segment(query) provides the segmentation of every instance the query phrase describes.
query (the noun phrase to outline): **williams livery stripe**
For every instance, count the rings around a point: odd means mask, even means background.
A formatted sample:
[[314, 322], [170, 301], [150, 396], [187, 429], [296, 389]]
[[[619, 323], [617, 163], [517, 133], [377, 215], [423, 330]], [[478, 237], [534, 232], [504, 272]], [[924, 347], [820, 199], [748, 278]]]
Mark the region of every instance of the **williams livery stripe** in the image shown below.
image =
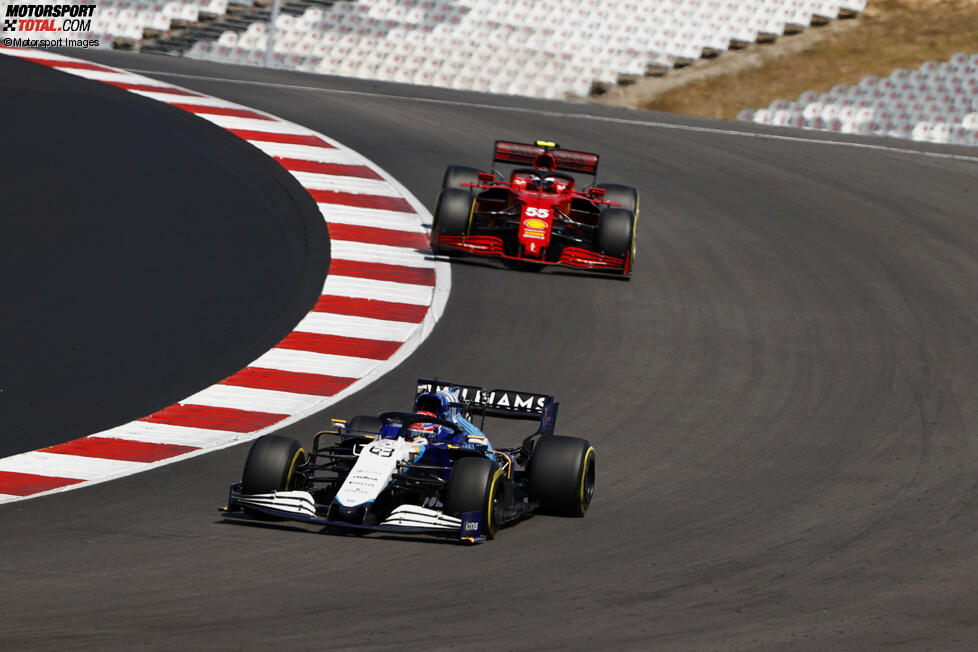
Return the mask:
[[0, 459], [0, 503], [65, 490], [126, 475], [252, 439], [311, 414], [364, 387], [408, 356], [428, 334], [443, 311], [450, 289], [449, 266], [431, 259], [423, 224], [432, 220], [424, 206], [384, 170], [329, 137], [254, 109], [184, 89], [146, 77], [44, 51], [0, 48], [0, 54], [14, 56], [116, 87], [188, 111], [227, 130], [265, 152], [290, 172], [317, 202], [330, 231], [332, 263], [320, 297], [310, 313], [278, 345], [234, 375], [179, 402], [130, 423], [61, 444]]
[[503, 389], [487, 389], [435, 380], [419, 379], [416, 391], [416, 397], [427, 392], [458, 389], [459, 399], [463, 402], [470, 401], [478, 405], [482, 404], [491, 409], [507, 412], [520, 413], [532, 416], [538, 416], [544, 413], [548, 399], [553, 402], [553, 396]]

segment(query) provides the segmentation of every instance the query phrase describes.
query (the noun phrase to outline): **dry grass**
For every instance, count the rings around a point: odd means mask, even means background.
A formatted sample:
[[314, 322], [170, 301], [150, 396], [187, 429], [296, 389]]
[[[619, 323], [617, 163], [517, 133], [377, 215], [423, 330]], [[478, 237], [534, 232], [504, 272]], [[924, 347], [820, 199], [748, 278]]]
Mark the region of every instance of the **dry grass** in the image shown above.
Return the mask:
[[776, 99], [794, 100], [805, 90], [825, 92], [837, 83], [855, 84], [866, 75], [886, 76], [895, 68], [915, 69], [928, 60], [945, 61], [957, 52], [978, 53], [978, 0], [871, 0], [857, 28], [831, 34], [810, 50], [768, 61], [755, 68], [739, 71], [723, 77], [696, 81], [664, 93], [640, 106], [646, 109], [698, 116], [733, 119], [741, 108], [763, 108]]

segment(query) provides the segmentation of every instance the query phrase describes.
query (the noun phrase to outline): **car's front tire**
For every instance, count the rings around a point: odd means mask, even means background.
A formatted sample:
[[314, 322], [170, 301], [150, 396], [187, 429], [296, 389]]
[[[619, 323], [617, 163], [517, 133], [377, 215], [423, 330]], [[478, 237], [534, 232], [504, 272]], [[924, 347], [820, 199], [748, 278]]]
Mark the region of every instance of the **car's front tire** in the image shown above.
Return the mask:
[[482, 534], [491, 539], [496, 535], [501, 520], [504, 497], [504, 474], [497, 464], [485, 457], [464, 457], [456, 462], [451, 472], [443, 502], [445, 512], [456, 517], [466, 512], [482, 511], [483, 515], [482, 524]]
[[443, 177], [442, 188], [448, 188], [463, 189], [467, 191], [471, 190], [469, 186], [465, 186], [462, 184], [474, 184], [479, 182], [479, 170], [474, 168], [453, 165], [447, 167]]
[[453, 188], [446, 188], [441, 191], [434, 214], [434, 219], [431, 232], [431, 242], [433, 250], [437, 252], [441, 249], [439, 242], [439, 236], [458, 236], [465, 235], [470, 231], [473, 214], [475, 200], [469, 191]]
[[619, 204], [619, 207], [628, 211], [637, 216], [639, 212], [639, 193], [636, 188], [624, 185], [616, 184], [597, 184], [595, 187], [604, 189], [604, 199]]
[[306, 459], [306, 454], [297, 441], [280, 435], [271, 434], [263, 436], [255, 440], [247, 457], [242, 477], [241, 494], [261, 494], [293, 489], [297, 475], [296, 470]]
[[598, 228], [597, 245], [599, 252], [618, 258], [626, 258], [633, 252], [635, 215], [624, 208], [607, 208], [602, 211]]
[[587, 441], [579, 438], [550, 435], [541, 437], [536, 443], [529, 464], [529, 487], [531, 499], [538, 504], [539, 511], [557, 515], [581, 517], [587, 512], [593, 495], [595, 480], [595, 452], [593, 446]]

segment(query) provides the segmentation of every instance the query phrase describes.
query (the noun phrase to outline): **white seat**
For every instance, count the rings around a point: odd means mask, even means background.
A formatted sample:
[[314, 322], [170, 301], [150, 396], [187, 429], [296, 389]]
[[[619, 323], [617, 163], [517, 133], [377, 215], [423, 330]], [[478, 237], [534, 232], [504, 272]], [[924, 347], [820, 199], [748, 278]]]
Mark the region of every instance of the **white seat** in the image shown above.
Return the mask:
[[832, 0], [816, 2], [813, 8], [813, 16], [826, 20], [833, 20], [839, 17], [839, 6], [837, 2]]
[[832, 120], [838, 117], [841, 107], [836, 104], [825, 104], [821, 113], [822, 118], [827, 121]]
[[931, 139], [932, 124], [925, 120], [917, 122], [913, 128], [911, 134], [911, 138], [916, 141], [921, 141], [925, 142]]
[[195, 43], [185, 55], [190, 58], [205, 60], [210, 59], [210, 51], [211, 43], [205, 40], [200, 40]]
[[824, 106], [821, 102], [811, 102], [804, 106], [802, 113], [805, 118], [811, 120], [821, 116]]
[[877, 130], [877, 124], [870, 120], [866, 120], [862, 121], [856, 121], [853, 126], [853, 132], [862, 135], [869, 135], [874, 134]]
[[746, 108], [738, 112], [736, 119], [739, 121], [750, 122], [754, 122], [754, 110]]

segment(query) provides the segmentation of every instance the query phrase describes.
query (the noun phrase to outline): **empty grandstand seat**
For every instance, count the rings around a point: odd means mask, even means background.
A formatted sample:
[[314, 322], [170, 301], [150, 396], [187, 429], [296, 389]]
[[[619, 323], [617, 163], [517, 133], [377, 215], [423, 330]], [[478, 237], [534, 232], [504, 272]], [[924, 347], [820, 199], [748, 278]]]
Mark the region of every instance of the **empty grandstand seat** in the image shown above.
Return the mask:
[[[857, 86], [838, 84], [823, 96], [811, 91], [802, 92], [797, 104], [808, 128], [828, 129], [865, 134], [872, 134], [942, 143], [975, 144], [970, 134], [978, 132], [978, 113], [972, 113], [978, 106], [978, 68], [971, 66], [972, 55], [957, 53], [945, 62], [927, 61], [914, 71], [896, 69], [883, 79], [870, 76], [863, 78]], [[777, 100], [765, 109], [755, 112], [745, 109], [738, 114], [738, 119], [770, 124], [791, 124], [787, 103]]]
[[[354, 33], [362, 39], [378, 39], [358, 61], [342, 65], [347, 74], [386, 78], [389, 74], [401, 80], [444, 85], [451, 71], [437, 61], [451, 55], [440, 49], [449, 43], [457, 59], [480, 61], [522, 59], [528, 53], [570, 57], [570, 61], [539, 65], [536, 74], [516, 74], [507, 68], [497, 76], [475, 69], [451, 79], [450, 87], [497, 91], [505, 85], [508, 92], [561, 97], [566, 93], [585, 94], [595, 80], [608, 84], [647, 73], [727, 49], [732, 40], [755, 41], [761, 29], [770, 36], [780, 36], [788, 19], [803, 22], [808, 12], [833, 13], [846, 5], [858, 8], [862, 0], [833, 3], [817, 0], [362, 0], [353, 2], [343, 0], [324, 6], [309, 6], [299, 17], [279, 14], [277, 47], [308, 58], [317, 40], [329, 47], [319, 50], [316, 63], [287, 57], [276, 61], [276, 65], [334, 69], [351, 54], [352, 43], [334, 37]], [[431, 66], [422, 66], [404, 56], [388, 65], [387, 52], [406, 55], [421, 52], [432, 58]], [[186, 6], [201, 11], [228, 0], [187, 0]], [[167, 3], [167, 15], [174, 13], [171, 6], [178, 3]], [[321, 39], [307, 38], [310, 33], [322, 35]]]
[[185, 55], [191, 58], [200, 59], [210, 59], [210, 44], [204, 40], [200, 40], [195, 43]]

